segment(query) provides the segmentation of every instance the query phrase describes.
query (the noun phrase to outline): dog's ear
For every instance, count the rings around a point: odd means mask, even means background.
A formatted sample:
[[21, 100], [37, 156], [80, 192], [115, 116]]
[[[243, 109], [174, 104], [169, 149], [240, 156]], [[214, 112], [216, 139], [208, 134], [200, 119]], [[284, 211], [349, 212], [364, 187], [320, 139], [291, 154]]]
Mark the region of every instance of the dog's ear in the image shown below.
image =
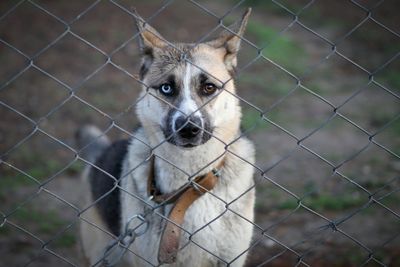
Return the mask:
[[136, 18], [136, 26], [139, 33], [139, 46], [141, 50], [143, 50], [147, 48], [160, 48], [164, 47], [168, 45], [164, 38], [152, 27], [139, 15], [135, 9], [133, 9], [133, 13], [135, 14]]
[[235, 23], [228, 28], [231, 30], [225, 30], [215, 39], [206, 43], [207, 44], [215, 48], [225, 48], [226, 54], [225, 52], [224, 61], [229, 71], [234, 70], [237, 64], [237, 54], [240, 48], [240, 43], [245, 31], [249, 16], [251, 12], [251, 8], [248, 8], [240, 20]]
[[154, 50], [160, 49], [169, 45], [166, 40], [152, 27], [137, 13], [135, 9], [131, 9], [135, 15], [136, 19], [136, 26], [139, 34], [138, 39], [139, 48], [142, 54], [142, 58], [143, 62], [140, 71], [140, 78], [142, 79], [144, 75], [147, 71], [151, 64], [154, 58]]

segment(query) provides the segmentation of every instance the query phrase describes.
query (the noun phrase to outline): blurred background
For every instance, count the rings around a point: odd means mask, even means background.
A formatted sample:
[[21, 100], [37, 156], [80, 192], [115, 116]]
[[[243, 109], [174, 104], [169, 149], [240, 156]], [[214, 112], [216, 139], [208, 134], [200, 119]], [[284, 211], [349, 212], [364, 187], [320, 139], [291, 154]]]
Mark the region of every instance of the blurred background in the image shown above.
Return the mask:
[[133, 17], [129, 12], [132, 6], [169, 41], [195, 42], [220, 32], [219, 22], [229, 26], [251, 5], [253, 10], [239, 57], [239, 70], [236, 83], [243, 110], [242, 132], [256, 143], [257, 167], [264, 172], [256, 171], [256, 231], [247, 266], [400, 266], [400, 58], [400, 30], [399, 3], [394, 0], [324, 1], [295, 0], [257, 1], [206, 1], [132, 1], [58, 1], [42, 0], [22, 1], [2, 0], [0, 4], [0, 196], [0, 212], [3, 218], [0, 227], [0, 266], [82, 266], [78, 229], [80, 200], [79, 174], [85, 164], [75, 156], [74, 132], [83, 124], [94, 123], [114, 139], [127, 138], [137, 124], [134, 109], [141, 86], [136, 79], [140, 63]]

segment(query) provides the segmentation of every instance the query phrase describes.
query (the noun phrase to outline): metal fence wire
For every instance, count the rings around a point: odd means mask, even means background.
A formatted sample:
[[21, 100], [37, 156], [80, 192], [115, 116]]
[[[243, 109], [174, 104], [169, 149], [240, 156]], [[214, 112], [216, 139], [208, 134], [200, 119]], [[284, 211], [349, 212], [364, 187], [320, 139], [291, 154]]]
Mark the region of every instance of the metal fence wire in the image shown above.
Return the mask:
[[[400, 52], [398, 22], [391, 24], [390, 16], [381, 16], [380, 10], [396, 9], [390, 1], [340, 1], [331, 4], [318, 0], [292, 2], [283, 0], [261, 1], [150, 1], [146, 3], [131, 1], [59, 1], [23, 0], [19, 1], [4, 1], [0, 6], [0, 38], [2, 65], [0, 85], [1, 129], [0, 191], [1, 207], [0, 240], [1, 266], [49, 266], [62, 265], [83, 266], [77, 228], [82, 219], [98, 231], [110, 236], [111, 248], [127, 236], [114, 237], [108, 230], [85, 218], [85, 214], [110, 192], [85, 207], [81, 205], [77, 192], [81, 186], [78, 178], [84, 164], [100, 169], [83, 156], [90, 143], [77, 148], [73, 140], [73, 132], [88, 121], [98, 125], [104, 135], [137, 139], [132, 129], [136, 122], [131, 112], [144, 97], [137, 98], [140, 86], [145, 85], [136, 73], [139, 62], [137, 43], [138, 35], [134, 25], [136, 16], [131, 7], [135, 6], [148, 24], [159, 26], [159, 32], [179, 30], [178, 36], [195, 39], [194, 47], [223, 30], [230, 31], [228, 24], [249, 6], [253, 6], [253, 13], [242, 43], [235, 80], [243, 113], [241, 134], [235, 141], [225, 144], [227, 153], [231, 153], [230, 146], [246, 135], [256, 144], [257, 162], [253, 164], [243, 159], [255, 169], [255, 182], [231, 203], [225, 203], [226, 210], [234, 212], [229, 206], [255, 188], [257, 193], [253, 240], [248, 251], [247, 266], [395, 266], [400, 263], [399, 162], [400, 142], [398, 138], [400, 118], [398, 66]], [[199, 248], [219, 259], [221, 266], [234, 264], [237, 257], [229, 262], [220, 258], [207, 248], [197, 244]], [[336, 18], [335, 27], [324, 26], [333, 12]], [[199, 34], [188, 34], [193, 30], [185, 25], [191, 21]], [[172, 107], [149, 89], [146, 93]], [[328, 4], [331, 13], [317, 13]], [[164, 217], [152, 204], [152, 212]], [[110, 177], [121, 190], [117, 177]], [[154, 259], [144, 259], [150, 267]], [[125, 252], [144, 257], [129, 249]], [[201, 111], [211, 100], [200, 106]], [[218, 160], [210, 159], [209, 165]], [[188, 174], [189, 179], [197, 174]]]

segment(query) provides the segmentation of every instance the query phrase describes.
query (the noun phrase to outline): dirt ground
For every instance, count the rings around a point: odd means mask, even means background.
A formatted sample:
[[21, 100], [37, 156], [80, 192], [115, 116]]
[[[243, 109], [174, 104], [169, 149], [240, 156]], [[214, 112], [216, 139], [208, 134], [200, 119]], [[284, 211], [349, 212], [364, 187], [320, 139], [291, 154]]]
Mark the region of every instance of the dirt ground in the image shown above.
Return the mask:
[[[396, 2], [386, 1], [374, 8], [375, 1], [362, 1], [362, 5], [372, 9], [372, 18], [361, 23], [368, 13], [355, 3], [338, 1], [324, 2], [320, 1], [307, 5], [308, 1], [281, 1], [274, 3], [263, 1], [246, 1], [234, 9], [235, 1], [177, 1], [167, 5], [150, 21], [167, 39], [188, 42], [199, 40], [213, 29], [228, 10], [233, 9], [223, 22], [229, 24], [242, 13], [245, 7], [252, 6], [253, 12], [245, 38], [263, 49], [264, 58], [257, 58], [257, 50], [249, 43], [243, 43], [236, 82], [243, 109], [243, 131], [256, 145], [258, 171], [255, 175], [257, 195], [255, 234], [246, 266], [400, 266], [400, 138], [399, 20], [395, 10]], [[48, 12], [26, 1], [4, 17], [16, 1], [0, 2], [0, 59], [4, 63], [0, 71], [0, 212], [5, 219], [0, 224], [0, 266], [83, 266], [78, 234], [79, 211], [85, 191], [78, 178], [84, 164], [74, 156], [74, 132], [82, 125], [89, 123], [97, 125], [113, 139], [124, 138], [138, 124], [133, 111], [140, 86], [133, 76], [138, 72], [139, 60], [136, 40], [129, 40], [135, 33], [133, 18], [121, 9], [135, 6], [143, 17], [150, 18], [166, 2], [154, 1], [115, 1], [120, 7], [107, 1], [102, 1], [77, 18], [93, 1], [34, 1]], [[296, 13], [300, 23], [294, 23]], [[107, 55], [114, 64], [107, 63]]]

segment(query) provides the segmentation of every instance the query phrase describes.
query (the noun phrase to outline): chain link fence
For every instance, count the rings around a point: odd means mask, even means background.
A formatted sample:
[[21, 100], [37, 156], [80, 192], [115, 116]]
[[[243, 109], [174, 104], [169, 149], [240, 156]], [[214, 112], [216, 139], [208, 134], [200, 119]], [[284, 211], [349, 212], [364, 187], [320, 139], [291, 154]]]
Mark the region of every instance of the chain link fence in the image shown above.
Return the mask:
[[[247, 266], [396, 266], [400, 264], [400, 212], [399, 208], [400, 168], [399, 22], [394, 1], [227, 1], [116, 1], [61, 1], [23, 0], [19, 1], [3, 1], [0, 5], [0, 41], [2, 64], [0, 80], [0, 154], [0, 195], [1, 205], [0, 242], [1, 266], [83, 266], [78, 233], [78, 224], [99, 200], [89, 206], [82, 206], [82, 199], [87, 193], [81, 188], [79, 176], [85, 164], [94, 165], [82, 156], [89, 144], [79, 148], [74, 141], [74, 132], [84, 124], [93, 123], [113, 139], [136, 138], [132, 130], [138, 123], [132, 111], [143, 98], [139, 96], [142, 83], [137, 74], [140, 61], [132, 6], [169, 41], [185, 41], [199, 44], [227, 28], [249, 5], [254, 8], [242, 43], [235, 80], [239, 99], [243, 110], [241, 138], [247, 136], [256, 144], [257, 160], [252, 166], [255, 171], [255, 184], [250, 188], [243, 188], [243, 195], [255, 188], [257, 193], [253, 240], [248, 250]], [[109, 233], [94, 223], [86, 221], [99, 231]], [[221, 261], [224, 266], [233, 263]]]

